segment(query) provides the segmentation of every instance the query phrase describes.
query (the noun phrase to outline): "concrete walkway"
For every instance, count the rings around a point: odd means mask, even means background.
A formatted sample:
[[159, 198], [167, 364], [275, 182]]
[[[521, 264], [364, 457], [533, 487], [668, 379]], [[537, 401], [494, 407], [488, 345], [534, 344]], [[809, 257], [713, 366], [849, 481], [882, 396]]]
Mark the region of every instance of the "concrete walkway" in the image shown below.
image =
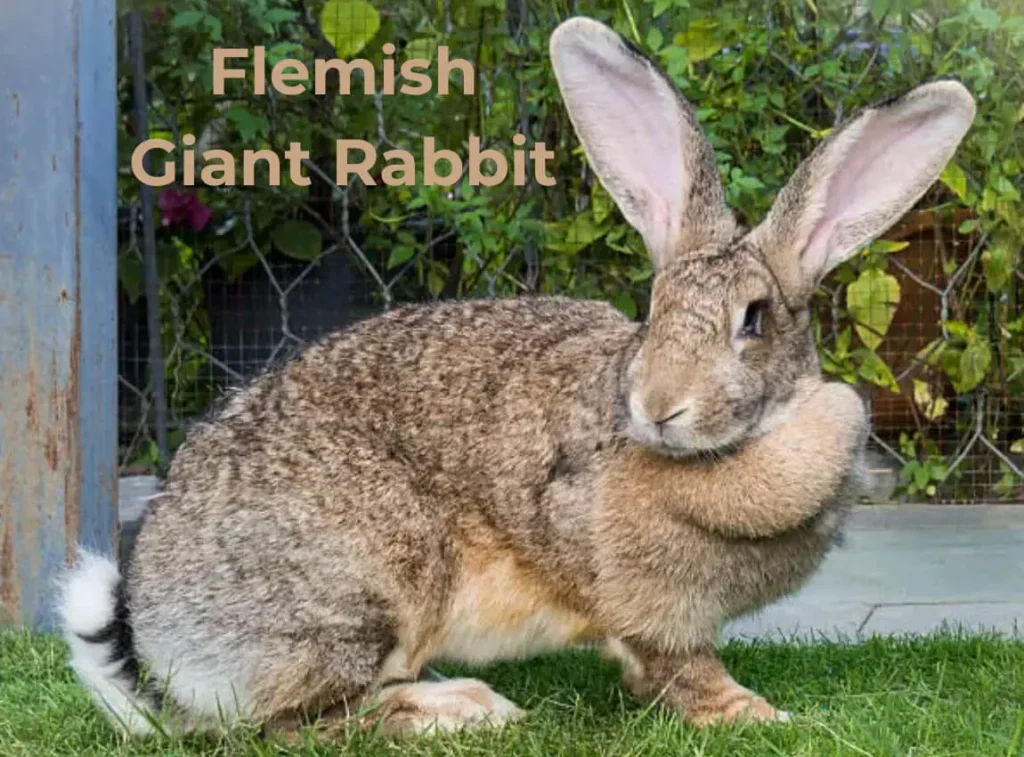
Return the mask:
[[[916, 506], [911, 504], [857, 507], [848, 523], [846, 545], [833, 551], [805, 589], [755, 615], [738, 620], [725, 629], [725, 638], [793, 639], [824, 638], [839, 641], [854, 641], [875, 635], [927, 633], [945, 626], [971, 632], [995, 632], [1024, 638], [1024, 505]], [[155, 493], [156, 481], [151, 476], [120, 479], [120, 503], [124, 541], [132, 542], [148, 496]]]
[[856, 508], [848, 525], [846, 545], [833, 551], [805, 589], [754, 616], [743, 618], [726, 628], [726, 637], [824, 638], [854, 641], [875, 635], [923, 634], [946, 627], [972, 632], [995, 632], [1021, 638], [1024, 634], [1024, 505], [981, 505], [959, 506], [887, 505]]

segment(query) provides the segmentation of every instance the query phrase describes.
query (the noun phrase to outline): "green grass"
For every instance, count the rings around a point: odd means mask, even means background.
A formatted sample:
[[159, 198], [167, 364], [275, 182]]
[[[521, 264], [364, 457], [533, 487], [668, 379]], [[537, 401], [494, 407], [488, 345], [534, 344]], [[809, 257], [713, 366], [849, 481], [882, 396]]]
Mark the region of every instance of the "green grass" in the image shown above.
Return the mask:
[[862, 755], [908, 757], [1024, 755], [1024, 644], [990, 638], [969, 638], [948, 634], [913, 640], [873, 640], [860, 645], [728, 645], [722, 653], [735, 677], [797, 716], [790, 725], [721, 727], [701, 732], [682, 724], [669, 714], [642, 708], [630, 700], [619, 683], [617, 667], [588, 652], [572, 652], [526, 662], [458, 672], [478, 675], [531, 712], [527, 719], [501, 731], [428, 737], [402, 742], [356, 732], [342, 741], [289, 747], [240, 731], [218, 740], [156, 738], [122, 741], [89, 702], [67, 668], [62, 642], [21, 632], [0, 633], [0, 757], [100, 756], [273, 755], [524, 755], [534, 757], [561, 755], [688, 755], [739, 757]]

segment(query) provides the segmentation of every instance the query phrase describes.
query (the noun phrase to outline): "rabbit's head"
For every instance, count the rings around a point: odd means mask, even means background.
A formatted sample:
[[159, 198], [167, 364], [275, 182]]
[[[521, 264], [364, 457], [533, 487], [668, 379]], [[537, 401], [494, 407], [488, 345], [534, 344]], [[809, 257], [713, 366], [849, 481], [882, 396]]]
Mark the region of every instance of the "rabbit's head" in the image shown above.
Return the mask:
[[963, 85], [952, 81], [933, 82], [866, 109], [833, 131], [795, 171], [764, 220], [751, 230], [740, 228], [726, 205], [714, 151], [689, 104], [657, 66], [607, 26], [579, 16], [562, 23], [550, 38], [553, 67], [570, 117], [592, 168], [627, 220], [641, 235], [655, 266], [652, 300], [641, 346], [626, 371], [620, 400], [627, 413], [627, 432], [637, 440], [671, 454], [684, 455], [723, 449], [767, 429], [782, 413], [799, 377], [819, 371], [810, 331], [810, 297], [824, 276], [894, 224], [934, 184], [974, 119], [975, 103]]

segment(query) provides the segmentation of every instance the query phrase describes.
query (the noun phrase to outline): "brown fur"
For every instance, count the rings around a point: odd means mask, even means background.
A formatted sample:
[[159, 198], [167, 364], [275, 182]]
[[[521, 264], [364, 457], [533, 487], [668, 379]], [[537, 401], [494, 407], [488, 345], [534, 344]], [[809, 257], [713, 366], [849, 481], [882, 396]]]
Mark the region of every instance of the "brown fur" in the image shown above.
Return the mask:
[[[234, 693], [242, 718], [283, 723], [303, 709], [345, 717], [377, 702], [377, 722], [396, 732], [425, 727], [432, 714], [450, 726], [478, 723], [488, 709], [498, 722], [515, 718], [512, 706], [479, 683], [407, 683], [433, 658], [484, 662], [602, 638], [623, 662], [627, 686], [642, 699], [656, 698], [698, 724], [741, 718], [780, 720], [784, 715], [730, 678], [713, 651], [720, 625], [801, 587], [839, 537], [844, 515], [858, 490], [868, 418], [852, 387], [820, 381], [807, 302], [819, 265], [801, 260], [801, 249], [780, 246], [809, 236], [830, 208], [812, 200], [830, 178], [850, 149], [837, 137], [812, 156], [784, 194], [785, 207], [770, 218], [775, 234], [737, 229], [710, 178], [714, 158], [691, 111], [650, 64], [596, 22], [573, 20], [556, 32], [551, 51], [570, 112], [606, 184], [652, 245], [657, 267], [650, 320], [637, 325], [606, 304], [545, 296], [403, 307], [330, 336], [232, 396], [210, 420], [194, 429], [172, 463], [165, 490], [141, 531], [126, 582], [137, 657], [169, 684], [169, 697], [199, 721]], [[603, 145], [610, 138], [591, 99], [617, 90], [592, 86], [592, 69], [636, 87], [659, 112], [642, 115], [667, 125], [659, 134], [681, 141], [684, 196], [657, 198], [664, 177], [649, 185]], [[940, 83], [889, 106], [898, 125], [901, 107], [964, 107], [957, 90]], [[766, 303], [760, 333], [740, 331], [754, 301]], [[828, 266], [856, 251], [825, 247]], [[860, 134], [877, 111], [868, 110], [850, 133]], [[679, 228], [665, 208], [689, 223]]]

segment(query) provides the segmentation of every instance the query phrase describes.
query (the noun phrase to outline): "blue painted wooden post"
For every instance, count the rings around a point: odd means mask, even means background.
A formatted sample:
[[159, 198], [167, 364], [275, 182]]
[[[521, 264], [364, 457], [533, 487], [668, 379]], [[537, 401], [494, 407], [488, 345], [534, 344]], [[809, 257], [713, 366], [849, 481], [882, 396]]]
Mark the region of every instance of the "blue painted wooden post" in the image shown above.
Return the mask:
[[115, 0], [1, 0], [0, 5], [0, 624], [26, 624], [45, 631], [54, 628], [53, 581], [77, 543], [114, 555], [117, 534], [116, 193]]

